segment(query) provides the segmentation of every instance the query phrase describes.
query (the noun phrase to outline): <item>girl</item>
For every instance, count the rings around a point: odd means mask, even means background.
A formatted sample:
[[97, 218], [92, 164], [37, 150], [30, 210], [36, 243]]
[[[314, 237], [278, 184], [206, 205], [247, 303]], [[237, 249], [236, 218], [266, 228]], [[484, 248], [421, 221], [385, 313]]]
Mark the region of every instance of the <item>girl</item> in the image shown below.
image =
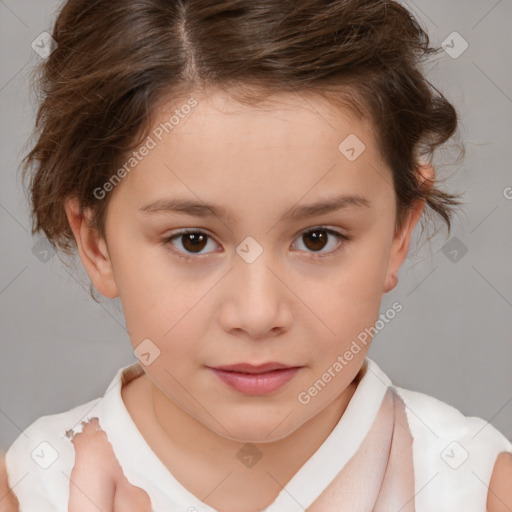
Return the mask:
[[120, 298], [137, 363], [119, 369], [103, 396], [65, 412], [38, 418], [10, 447], [3, 462], [3, 509], [24, 511], [222, 512], [361, 511], [500, 511], [512, 508], [512, 443], [483, 419], [469, 416], [428, 395], [400, 388], [366, 355], [378, 326], [402, 312], [400, 302], [379, 316], [382, 295], [397, 286], [397, 273], [407, 255], [412, 232], [427, 208], [441, 216], [448, 226], [458, 198], [439, 189], [431, 159], [434, 150], [456, 133], [457, 116], [451, 104], [422, 76], [420, 59], [435, 52], [425, 32], [406, 9], [392, 0], [215, 0], [69, 0], [62, 6], [48, 43], [52, 50], [42, 65], [39, 84], [44, 97], [37, 116], [38, 141], [25, 159], [24, 173], [36, 163], [30, 184], [34, 232], [42, 230], [55, 247], [70, 255], [76, 250], [95, 288], [107, 298]]

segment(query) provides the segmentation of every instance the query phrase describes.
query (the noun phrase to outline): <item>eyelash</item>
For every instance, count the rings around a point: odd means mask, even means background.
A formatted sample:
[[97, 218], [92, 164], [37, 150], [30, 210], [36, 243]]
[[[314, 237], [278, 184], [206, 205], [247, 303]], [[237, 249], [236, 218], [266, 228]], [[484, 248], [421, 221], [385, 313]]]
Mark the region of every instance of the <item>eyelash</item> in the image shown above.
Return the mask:
[[[334, 236], [340, 242], [336, 248], [325, 253], [311, 253], [313, 259], [321, 258], [334, 255], [346, 245], [352, 238], [352, 237], [331, 229], [324, 226], [315, 226], [299, 233], [298, 239], [307, 234], [317, 231], [322, 231]], [[189, 262], [196, 261], [204, 255], [191, 256], [174, 248], [171, 242], [176, 238], [191, 233], [204, 235], [210, 239], [214, 239], [209, 234], [199, 229], [190, 228], [188, 229], [181, 230], [163, 239], [162, 240], [162, 244], [179, 257]]]

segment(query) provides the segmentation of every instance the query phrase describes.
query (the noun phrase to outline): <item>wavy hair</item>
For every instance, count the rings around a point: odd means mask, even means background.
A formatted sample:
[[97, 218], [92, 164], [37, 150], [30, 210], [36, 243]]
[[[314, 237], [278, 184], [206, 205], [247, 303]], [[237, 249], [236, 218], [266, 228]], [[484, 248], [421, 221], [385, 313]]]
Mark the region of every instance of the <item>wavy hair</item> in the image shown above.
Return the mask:
[[457, 113], [448, 100], [426, 79], [421, 68], [422, 61], [443, 49], [430, 47], [429, 37], [406, 7], [389, 0], [67, 0], [60, 9], [51, 34], [58, 46], [34, 71], [33, 81], [39, 102], [34, 131], [35, 143], [23, 160], [23, 178], [30, 176], [29, 190], [33, 233], [42, 230], [54, 248], [70, 253], [77, 247], [63, 207], [65, 199], [76, 196], [82, 209], [92, 210], [92, 224], [105, 238], [105, 220], [109, 196], [100, 200], [92, 193], [109, 179], [131, 150], [139, 146], [149, 132], [156, 107], [162, 99], [189, 95], [192, 91], [212, 87], [228, 90], [236, 100], [255, 106], [274, 92], [313, 92], [373, 123], [379, 151], [392, 172], [397, 201], [397, 228], [415, 199], [425, 199], [427, 208], [441, 216], [449, 229], [453, 209], [461, 203], [456, 195], [440, 190], [435, 183], [428, 189], [418, 182], [418, 165], [432, 158], [434, 150], [457, 132]]

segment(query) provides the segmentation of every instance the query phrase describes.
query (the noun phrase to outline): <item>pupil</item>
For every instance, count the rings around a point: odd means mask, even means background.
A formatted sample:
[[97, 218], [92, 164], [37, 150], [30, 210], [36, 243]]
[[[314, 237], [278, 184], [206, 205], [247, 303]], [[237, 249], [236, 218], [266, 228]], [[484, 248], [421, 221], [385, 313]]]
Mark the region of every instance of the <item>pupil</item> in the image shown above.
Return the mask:
[[194, 250], [201, 251], [204, 247], [206, 238], [203, 234], [197, 233], [190, 233], [182, 236], [184, 237], [183, 246], [188, 250], [186, 251], [194, 252]]
[[[311, 250], [317, 250], [321, 249], [325, 246], [326, 242], [326, 236], [324, 231], [316, 230], [318, 231], [313, 231], [305, 235], [306, 241], [305, 245]], [[308, 243], [308, 241], [312, 241], [312, 243]]]

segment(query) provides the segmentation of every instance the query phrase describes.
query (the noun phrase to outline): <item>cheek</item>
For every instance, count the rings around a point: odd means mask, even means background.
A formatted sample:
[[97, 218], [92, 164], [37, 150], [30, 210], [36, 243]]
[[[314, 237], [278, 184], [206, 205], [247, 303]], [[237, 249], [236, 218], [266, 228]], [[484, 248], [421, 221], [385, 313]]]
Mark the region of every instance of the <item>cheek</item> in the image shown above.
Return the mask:
[[371, 251], [362, 251], [353, 258], [343, 273], [340, 280], [337, 283], [337, 292], [342, 300], [356, 307], [360, 307], [370, 303], [372, 304], [379, 303], [382, 295], [382, 286], [385, 274], [386, 266], [386, 259], [383, 251], [379, 252], [378, 247]]
[[180, 266], [176, 265], [166, 249], [155, 242], [150, 243], [141, 236], [128, 232], [119, 232], [111, 245], [110, 255], [128, 329], [135, 337], [134, 343], [140, 338], [149, 337], [162, 338], [169, 329], [192, 308], [197, 301], [197, 288]]
[[167, 377], [164, 368], [173, 369], [172, 373], [180, 372], [180, 368], [185, 368], [184, 361], [192, 362], [199, 357], [200, 353], [197, 340], [202, 340], [201, 330], [202, 322], [207, 301], [201, 299], [209, 287], [192, 286], [183, 276], [159, 274], [157, 265], [143, 265], [140, 260], [134, 262], [135, 271], [124, 275], [121, 297], [126, 324], [132, 346], [138, 358], [143, 353], [150, 352], [151, 362], [150, 368], [163, 373], [160, 377]]
[[348, 344], [367, 328], [374, 325], [378, 318], [382, 296], [382, 288], [387, 266], [387, 250], [385, 244], [368, 244], [360, 247], [344, 260], [340, 260], [340, 267], [332, 273], [332, 278], [327, 286], [316, 287], [314, 295], [308, 292], [311, 304], [317, 304], [319, 308], [319, 316], [329, 328], [321, 327], [327, 333], [323, 340], [333, 340], [332, 349], [338, 349]]
[[144, 340], [151, 340], [149, 346], [159, 353], [165, 358], [170, 357], [168, 363], [172, 365], [174, 360], [187, 360], [182, 356], [195, 353], [198, 339], [201, 339], [200, 332], [201, 321], [197, 315], [201, 315], [201, 305], [196, 297], [192, 297], [188, 294], [183, 294], [175, 287], [171, 290], [166, 290], [162, 284], [151, 292], [149, 286], [144, 293], [137, 293], [137, 287], [133, 288], [134, 294], [124, 300], [123, 305], [127, 327], [134, 350]]

